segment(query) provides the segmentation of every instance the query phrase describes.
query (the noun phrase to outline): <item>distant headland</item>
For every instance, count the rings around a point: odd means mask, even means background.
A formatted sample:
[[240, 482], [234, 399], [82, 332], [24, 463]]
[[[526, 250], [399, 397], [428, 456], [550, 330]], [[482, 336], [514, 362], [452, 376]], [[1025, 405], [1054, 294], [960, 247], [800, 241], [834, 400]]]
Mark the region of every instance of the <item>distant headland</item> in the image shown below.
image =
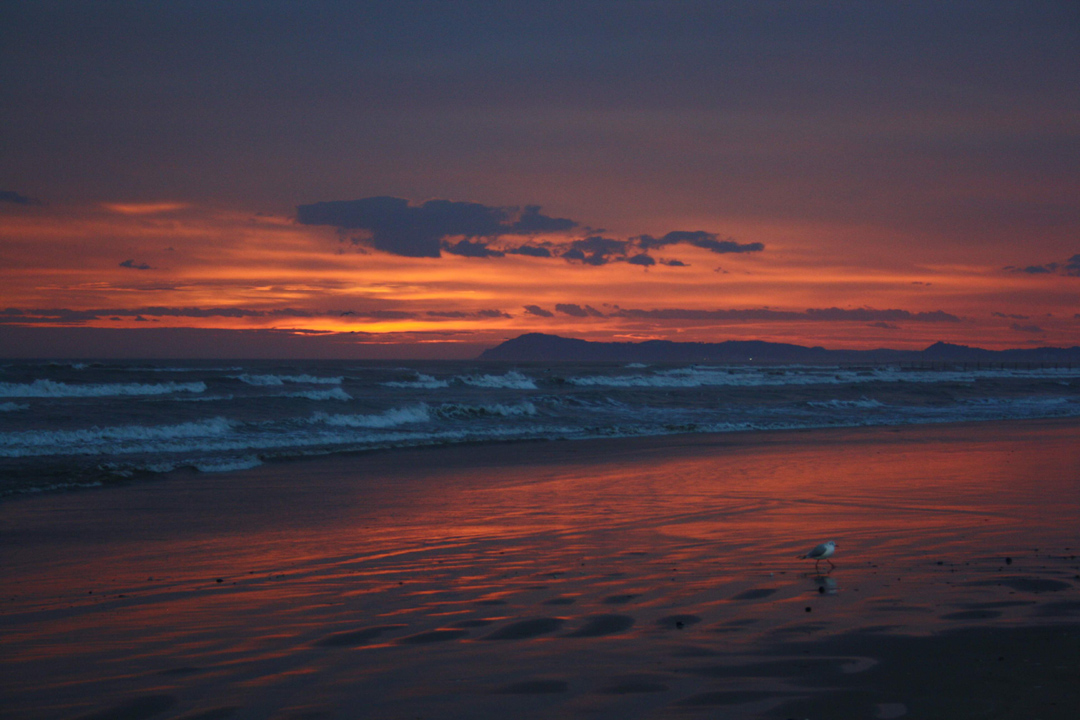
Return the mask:
[[898, 350], [885, 348], [866, 350], [829, 349], [763, 341], [728, 341], [716, 343], [680, 342], [657, 340], [638, 342], [596, 342], [539, 333], [528, 333], [506, 341], [483, 352], [478, 359], [523, 362], [623, 362], [678, 363], [695, 362], [787, 364], [792, 363], [820, 364], [839, 363], [924, 363], [1051, 364], [1080, 365], [1080, 347], [1061, 348], [1053, 347], [995, 350], [938, 342], [922, 350]]

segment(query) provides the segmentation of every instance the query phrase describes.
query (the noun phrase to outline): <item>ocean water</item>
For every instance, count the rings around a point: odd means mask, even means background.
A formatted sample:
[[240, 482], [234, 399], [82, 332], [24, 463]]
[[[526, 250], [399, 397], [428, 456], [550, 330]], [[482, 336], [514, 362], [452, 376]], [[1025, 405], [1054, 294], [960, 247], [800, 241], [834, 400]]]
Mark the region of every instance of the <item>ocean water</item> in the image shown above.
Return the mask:
[[250, 468], [277, 459], [391, 448], [499, 441], [553, 440], [849, 426], [885, 425], [1080, 416], [1080, 368], [946, 368], [708, 365], [522, 364], [479, 362], [175, 362], [15, 363], [0, 365], [0, 497], [132, 481], [184, 468], [206, 473]]

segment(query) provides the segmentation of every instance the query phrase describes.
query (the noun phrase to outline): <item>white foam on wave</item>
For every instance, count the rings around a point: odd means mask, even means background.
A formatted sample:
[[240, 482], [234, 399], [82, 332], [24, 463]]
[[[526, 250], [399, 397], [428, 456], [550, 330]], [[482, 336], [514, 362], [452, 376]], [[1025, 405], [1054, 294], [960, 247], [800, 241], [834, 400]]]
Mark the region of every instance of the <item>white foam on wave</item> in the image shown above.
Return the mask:
[[458, 376], [458, 380], [465, 384], [478, 387], [512, 389], [537, 389], [535, 382], [530, 378], [521, 373], [512, 370], [503, 375], [474, 375]]
[[299, 398], [304, 398], [317, 401], [326, 400], [350, 401], [354, 398], [342, 389], [342, 388], [339, 387], [328, 390], [313, 390], [284, 393], [278, 397]]
[[173, 382], [148, 384], [128, 383], [114, 383], [77, 385], [40, 379], [28, 384], [16, 383], [0, 383], [0, 397], [90, 397], [162, 395], [181, 392], [202, 393], [208, 388], [204, 382], [177, 383]]
[[0, 404], [0, 412], [11, 412], [29, 409], [29, 404], [19, 404], [12, 402], [5, 402]]
[[238, 376], [229, 376], [247, 384], [255, 386], [281, 386], [287, 383], [308, 384], [336, 384], [340, 385], [343, 381], [343, 376], [327, 377], [318, 377], [305, 374], [299, 375], [282, 375], [266, 374], [262, 375], [242, 374]]
[[313, 424], [322, 424], [339, 427], [366, 428], [371, 429], [393, 427], [405, 424], [427, 422], [431, 419], [428, 407], [423, 404], [411, 407], [390, 409], [378, 414], [329, 414], [321, 411], [313, 414], [309, 421]]
[[873, 382], [892, 383], [918, 383], [922, 384], [949, 383], [972, 384], [981, 380], [1004, 379], [1053, 379], [1058, 380], [1080, 376], [1080, 370], [1060, 368], [937, 370], [915, 370], [889, 366], [857, 369], [823, 366], [793, 366], [771, 367], [734, 366], [726, 367], [704, 366], [692, 366], [660, 370], [649, 374], [601, 375], [569, 377], [565, 380], [571, 384], [584, 387], [645, 388], [689, 388], [711, 386], [732, 386], [739, 387], [861, 384]]
[[493, 416], [511, 417], [532, 416], [537, 414], [537, 409], [532, 402], [523, 402], [518, 404], [508, 405], [499, 403], [491, 404], [473, 405], [458, 403], [447, 403], [440, 405], [435, 409], [434, 414], [442, 419], [460, 419], [472, 417]]
[[416, 373], [416, 379], [411, 381], [388, 381], [381, 384], [386, 387], [401, 388], [432, 389], [436, 389], [449, 387], [449, 381], [444, 380], [440, 380], [434, 377], [420, 373]]

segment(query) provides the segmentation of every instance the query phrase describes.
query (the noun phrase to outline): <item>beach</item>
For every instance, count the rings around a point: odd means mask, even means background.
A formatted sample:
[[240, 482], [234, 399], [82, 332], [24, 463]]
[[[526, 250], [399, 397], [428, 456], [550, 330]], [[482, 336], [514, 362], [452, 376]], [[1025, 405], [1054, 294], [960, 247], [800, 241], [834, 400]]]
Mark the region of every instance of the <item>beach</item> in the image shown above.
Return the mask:
[[[1073, 718], [1080, 706], [1080, 419], [1057, 419], [504, 443], [397, 449], [272, 463], [232, 473], [173, 472], [154, 480], [65, 493], [17, 497], [1, 504], [0, 705], [10, 718], [665, 718], [669, 717], [988, 718]], [[835, 569], [795, 557], [829, 539], [836, 541]]]

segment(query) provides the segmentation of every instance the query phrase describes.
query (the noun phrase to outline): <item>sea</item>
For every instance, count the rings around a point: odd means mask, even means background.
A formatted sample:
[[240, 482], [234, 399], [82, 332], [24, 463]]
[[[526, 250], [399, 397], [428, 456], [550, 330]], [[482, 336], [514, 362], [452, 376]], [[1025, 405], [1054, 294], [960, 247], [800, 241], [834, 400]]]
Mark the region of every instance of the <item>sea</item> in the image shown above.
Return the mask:
[[1080, 412], [1080, 367], [941, 366], [671, 365], [566, 363], [286, 361], [52, 362], [13, 361], [0, 365], [0, 499], [141, 481], [177, 471], [216, 473], [245, 469], [284, 459], [423, 446], [451, 446], [467, 443], [501, 443], [833, 427], [878, 426], [1078, 416]]

